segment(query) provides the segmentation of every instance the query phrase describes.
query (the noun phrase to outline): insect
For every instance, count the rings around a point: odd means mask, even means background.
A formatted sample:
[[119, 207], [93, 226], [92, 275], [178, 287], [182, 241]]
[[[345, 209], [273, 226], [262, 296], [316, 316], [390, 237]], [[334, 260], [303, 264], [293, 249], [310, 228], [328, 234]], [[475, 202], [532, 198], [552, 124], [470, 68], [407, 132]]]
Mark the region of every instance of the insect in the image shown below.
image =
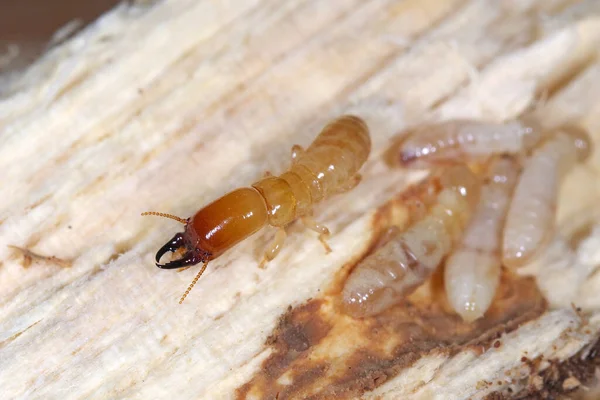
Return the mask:
[[355, 317], [363, 317], [377, 314], [395, 304], [420, 285], [429, 277], [460, 238], [479, 199], [480, 182], [467, 166], [463, 165], [452, 166], [430, 179], [427, 185], [436, 192], [435, 201], [423, 217], [415, 222], [405, 231], [398, 231], [388, 236], [386, 243], [364, 259], [351, 273], [342, 292], [344, 309], [346, 313]]
[[[249, 187], [237, 189], [223, 196], [201, 209], [190, 218], [186, 219], [163, 213], [147, 212], [141, 215], [155, 215], [170, 218], [185, 224], [185, 231], [177, 234], [157, 251], [155, 264], [162, 269], [175, 269], [203, 263], [202, 267], [180, 300], [181, 305], [210, 262], [241, 241], [247, 238], [268, 224], [278, 229], [272, 244], [267, 248], [261, 266], [279, 253], [286, 237], [285, 226], [300, 218], [306, 227], [317, 232], [326, 250], [330, 251], [325, 239], [329, 236], [329, 229], [315, 222], [311, 215], [313, 205], [332, 195], [350, 190], [360, 182], [359, 170], [368, 158], [371, 148], [371, 140], [367, 126], [363, 120], [356, 116], [346, 115], [329, 122], [306, 151], [296, 144], [292, 148], [292, 164], [288, 171], [277, 177], [268, 175]], [[185, 251], [179, 259], [160, 265], [160, 260], [166, 252], [180, 252]]]
[[[542, 128], [532, 115], [527, 115], [514, 122], [499, 124], [460, 120], [427, 125], [428, 132], [419, 128], [410, 132], [399, 146], [397, 161], [400, 165], [410, 167], [447, 166], [442, 175], [452, 173], [452, 168], [463, 166], [457, 180], [441, 187], [454, 194], [454, 206], [463, 211], [459, 212], [449, 207], [442, 190], [423, 218], [412, 223], [405, 232], [397, 232], [393, 238], [359, 263], [349, 277], [342, 292], [344, 309], [350, 316], [361, 317], [374, 315], [399, 302], [425, 281], [446, 255], [445, 288], [450, 305], [466, 320], [473, 320], [483, 315], [490, 305], [498, 283], [501, 265], [517, 267], [528, 261], [545, 247], [547, 239], [554, 231], [556, 200], [560, 179], [575, 163], [585, 161], [591, 150], [591, 140], [583, 129], [567, 125], [552, 129]], [[455, 193], [463, 185], [476, 189], [473, 179], [483, 186], [479, 204], [460, 196]], [[484, 170], [487, 180], [469, 174], [465, 163], [474, 163]], [[435, 212], [436, 208], [446, 210], [446, 214]], [[468, 191], [458, 191], [468, 197]]]
[[503, 265], [512, 268], [517, 268], [532, 260], [545, 246], [552, 237], [554, 232], [558, 190], [561, 180], [570, 169], [579, 162], [584, 162], [590, 154], [592, 143], [586, 131], [571, 125], [558, 128], [534, 150], [532, 154], [525, 162], [524, 169], [516, 188], [508, 213], [503, 236]]
[[546, 132], [540, 125], [536, 117], [529, 113], [514, 121], [502, 124], [470, 120], [452, 120], [422, 125], [409, 129], [402, 134], [403, 139], [397, 152], [396, 162], [403, 168], [429, 168], [442, 165], [461, 163], [483, 162], [489, 158], [491, 154], [514, 154], [526, 152], [537, 144]]
[[464, 320], [472, 321], [482, 316], [490, 306], [500, 280], [502, 260], [500, 250], [502, 243], [502, 231], [512, 194], [517, 181], [521, 166], [515, 157], [506, 156], [492, 158], [485, 174], [485, 180], [482, 187], [480, 201], [466, 230], [460, 242], [445, 263], [444, 276], [444, 284], [447, 298], [452, 307]]

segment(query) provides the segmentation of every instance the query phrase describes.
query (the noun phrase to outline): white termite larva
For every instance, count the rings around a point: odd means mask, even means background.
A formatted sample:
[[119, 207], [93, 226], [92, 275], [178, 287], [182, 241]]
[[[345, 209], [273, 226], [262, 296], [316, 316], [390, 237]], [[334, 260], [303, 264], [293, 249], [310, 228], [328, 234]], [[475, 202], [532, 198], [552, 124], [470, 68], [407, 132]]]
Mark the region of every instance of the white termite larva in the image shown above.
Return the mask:
[[452, 120], [422, 125], [405, 132], [397, 156], [397, 162], [404, 168], [430, 168], [431, 166], [484, 161], [493, 154], [515, 154], [524, 152], [535, 146], [541, 139], [545, 132], [534, 115], [528, 114], [512, 122], [496, 123], [472, 120]]
[[524, 168], [516, 187], [508, 212], [503, 234], [502, 255], [503, 264], [510, 268], [517, 268], [524, 265], [534, 258], [544, 247], [554, 234], [557, 197], [560, 182], [566, 173], [578, 162], [582, 162], [590, 155], [592, 143], [586, 131], [575, 126], [564, 126], [554, 130], [551, 135], [539, 145], [525, 162]]
[[501, 250], [502, 230], [512, 193], [517, 181], [520, 166], [516, 159], [510, 156], [503, 156], [492, 159], [487, 170], [486, 180], [481, 189], [480, 201], [466, 230], [461, 241], [445, 263], [444, 276], [444, 282], [447, 299], [454, 310], [466, 321], [470, 322], [482, 316], [487, 310], [491, 304], [500, 279], [501, 265]]
[[434, 204], [430, 206], [423, 216], [404, 231], [399, 231], [384, 244], [360, 262], [351, 273], [346, 282], [342, 294], [344, 312], [358, 318], [375, 315], [399, 302], [425, 281], [438, 266], [460, 238], [471, 217], [472, 212], [479, 200], [480, 180], [464, 165], [452, 166], [430, 179], [430, 184], [437, 189], [437, 196]]

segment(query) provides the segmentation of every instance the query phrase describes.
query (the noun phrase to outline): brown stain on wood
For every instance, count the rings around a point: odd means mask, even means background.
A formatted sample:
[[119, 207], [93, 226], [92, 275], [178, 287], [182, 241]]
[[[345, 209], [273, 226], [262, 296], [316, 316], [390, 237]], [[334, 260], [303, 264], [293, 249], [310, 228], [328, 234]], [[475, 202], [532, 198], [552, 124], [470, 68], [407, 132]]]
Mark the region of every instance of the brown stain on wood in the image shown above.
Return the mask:
[[[442, 353], [450, 356], [469, 348], [480, 353], [497, 346], [497, 339], [503, 334], [514, 330], [545, 312], [547, 305], [533, 279], [517, 277], [507, 272], [503, 272], [499, 289], [492, 306], [484, 317], [472, 323], [466, 323], [449, 308], [443, 289], [443, 274], [441, 268], [423, 285], [402, 303], [372, 318], [354, 319], [341, 312], [340, 293], [347, 276], [359, 260], [340, 268], [334, 281], [320, 296], [288, 310], [281, 316], [278, 324], [264, 345], [273, 352], [263, 363], [261, 368], [248, 382], [237, 389], [236, 399], [353, 399], [378, 387], [425, 356]], [[418, 184], [402, 193], [382, 207], [374, 220], [374, 238], [367, 254], [380, 244], [390, 226], [401, 229], [411, 221], [409, 200], [416, 194], [422, 195], [423, 186]]]
[[520, 279], [505, 274], [502, 279], [501, 289], [492, 307], [485, 317], [471, 324], [465, 323], [456, 315], [448, 312], [445, 305], [440, 303], [436, 295], [437, 290], [429, 292], [430, 287], [423, 287], [404, 303], [373, 318], [356, 320], [341, 313], [338, 308], [336, 296], [326, 295], [322, 298], [313, 299], [295, 308], [291, 308], [281, 317], [278, 325], [265, 344], [274, 352], [263, 364], [261, 370], [247, 383], [237, 390], [236, 398], [285, 399], [352, 399], [381, 385], [424, 356], [439, 353], [451, 355], [468, 348], [484, 351], [496, 345], [498, 336], [517, 328], [521, 324], [537, 317], [545, 311], [546, 304], [532, 279]]

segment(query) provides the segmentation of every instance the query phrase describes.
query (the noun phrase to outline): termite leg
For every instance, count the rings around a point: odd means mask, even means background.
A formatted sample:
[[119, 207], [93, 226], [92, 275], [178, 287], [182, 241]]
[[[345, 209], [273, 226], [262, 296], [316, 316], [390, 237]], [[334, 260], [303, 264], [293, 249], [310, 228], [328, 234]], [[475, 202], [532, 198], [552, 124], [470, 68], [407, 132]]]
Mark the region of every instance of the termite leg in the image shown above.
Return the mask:
[[330, 232], [328, 228], [324, 226], [319, 224], [311, 217], [302, 217], [302, 221], [306, 228], [310, 229], [318, 233], [319, 233], [319, 239], [325, 249], [326, 253], [330, 253], [332, 251], [326, 240], [330, 237]]
[[292, 164], [293, 164], [297, 161], [299, 156], [304, 153], [304, 149], [301, 146], [297, 145], [293, 145], [291, 151]]
[[337, 193], [341, 193], [352, 190], [353, 189], [360, 183], [362, 179], [362, 175], [358, 174], [356, 174], [351, 178], [344, 184], [339, 186], [337, 191], [335, 192]]
[[278, 228], [276, 235], [272, 242], [264, 253], [264, 257], [262, 261], [259, 266], [259, 268], [264, 269], [267, 262], [273, 260], [278, 254], [283, 246], [285, 240], [287, 235], [284, 228]]

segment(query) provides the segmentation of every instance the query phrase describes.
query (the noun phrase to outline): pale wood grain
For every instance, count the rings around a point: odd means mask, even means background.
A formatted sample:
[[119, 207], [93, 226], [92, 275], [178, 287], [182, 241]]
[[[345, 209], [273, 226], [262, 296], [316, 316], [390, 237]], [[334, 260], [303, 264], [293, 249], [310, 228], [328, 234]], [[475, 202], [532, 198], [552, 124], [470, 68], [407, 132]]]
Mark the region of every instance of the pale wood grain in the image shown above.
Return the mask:
[[[85, 399], [100, 398], [232, 398], [235, 389], [251, 377], [269, 353], [262, 345], [287, 306], [300, 304], [330, 282], [338, 268], [364, 251], [371, 238], [371, 221], [375, 208], [419, 175], [387, 169], [379, 157], [391, 137], [402, 127], [427, 119], [462, 117], [508, 120], [528, 108], [545, 89], [553, 91], [544, 111], [549, 124], [574, 118], [600, 137], [600, 65], [595, 58], [600, 41], [600, 18], [597, 2], [545, 1], [378, 0], [345, 2], [248, 0], [206, 1], [176, 0], [156, 3], [152, 8], [121, 6], [42, 58], [18, 79], [4, 84], [0, 104], [0, 380], [1, 398]], [[228, 190], [254, 182], [266, 169], [278, 173], [288, 166], [291, 144], [307, 145], [328, 118], [350, 111], [365, 117], [373, 132], [374, 150], [359, 187], [318, 207], [316, 216], [332, 230], [332, 253], [325, 255], [313, 234], [293, 227], [281, 255], [264, 270], [256, 268], [259, 256], [273, 232], [267, 229], [212, 264], [182, 307], [176, 302], [195, 273], [195, 269], [179, 273], [158, 270], [153, 264], [154, 251], [180, 227], [172, 221], [139, 217], [141, 211], [154, 210], [186, 216]], [[365, 397], [466, 398], [521, 385], [505, 379], [521, 352], [563, 360], [599, 339], [600, 277], [584, 275], [581, 295], [572, 299], [592, 313], [590, 321], [580, 320], [567, 304], [507, 335], [502, 351], [490, 350], [480, 356], [464, 352], [452, 358], [429, 356]], [[598, 151], [587, 165], [572, 174], [561, 197], [561, 221], [592, 204], [599, 204]], [[70, 269], [36, 263], [25, 270], [10, 244], [73, 262]], [[485, 392], [476, 388], [481, 375], [505, 383]]]

